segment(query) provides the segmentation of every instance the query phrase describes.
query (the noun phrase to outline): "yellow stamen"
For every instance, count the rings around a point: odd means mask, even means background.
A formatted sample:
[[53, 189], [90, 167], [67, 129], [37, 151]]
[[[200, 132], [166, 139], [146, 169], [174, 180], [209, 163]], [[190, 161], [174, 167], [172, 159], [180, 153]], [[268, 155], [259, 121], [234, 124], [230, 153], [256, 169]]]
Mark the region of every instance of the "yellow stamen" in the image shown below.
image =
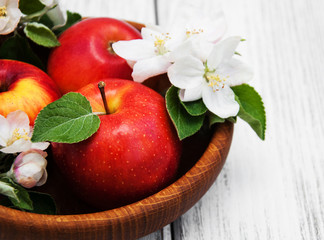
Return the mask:
[[191, 30], [187, 30], [186, 33], [187, 38], [188, 38], [194, 35], [199, 34], [204, 32], [203, 29], [200, 29], [196, 30], [198, 29], [195, 29]]
[[7, 15], [7, 10], [6, 6], [1, 6], [0, 9], [0, 18], [5, 18]]
[[[25, 129], [23, 129], [15, 128], [12, 135], [11, 139], [9, 139], [8, 143], [7, 141], [7, 146], [10, 146], [11, 145], [16, 141], [20, 139], [23, 139], [27, 141], [31, 139], [28, 135], [28, 134]], [[18, 132], [21, 130], [22, 133]]]
[[214, 92], [218, 91], [221, 89], [219, 88], [224, 88], [225, 83], [226, 79], [227, 78], [221, 78], [218, 74], [214, 75], [216, 74], [212, 74], [210, 75], [206, 75], [206, 78], [208, 82], [208, 86], [212, 87]]
[[165, 40], [160, 38], [156, 37], [156, 39], [154, 43], [155, 48], [156, 47], [160, 47], [164, 45], [165, 44]]
[[162, 36], [155, 36], [154, 46], [156, 47], [156, 52], [158, 55], [162, 55], [168, 52], [167, 48], [165, 46], [166, 41], [172, 38], [169, 37], [169, 33], [165, 33], [167, 34], [162, 34]]

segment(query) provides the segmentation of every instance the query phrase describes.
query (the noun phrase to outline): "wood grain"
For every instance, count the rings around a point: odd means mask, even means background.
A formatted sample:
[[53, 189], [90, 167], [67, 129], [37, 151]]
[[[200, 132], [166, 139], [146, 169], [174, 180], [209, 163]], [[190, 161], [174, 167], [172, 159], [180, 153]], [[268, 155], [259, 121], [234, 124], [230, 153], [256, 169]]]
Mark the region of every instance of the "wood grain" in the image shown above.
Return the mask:
[[[226, 164], [218, 179], [203, 199], [174, 224], [174, 239], [192, 240], [233, 239], [301, 239], [311, 240], [324, 238], [324, 179], [324, 127], [323, 123], [324, 111], [322, 106], [324, 85], [323, 76], [324, 49], [322, 44], [324, 40], [324, 2], [320, 0], [310, 1], [277, 0], [273, 1], [253, 0], [245, 1], [229, 0], [227, 1], [198, 1], [202, 10], [207, 14], [208, 9], [219, 3], [224, 9], [228, 24], [228, 35], [240, 35], [248, 40], [241, 45], [239, 51], [243, 55], [243, 59], [252, 65], [255, 71], [254, 81], [250, 83], [260, 92], [263, 97], [267, 111], [268, 125], [265, 142], [261, 142], [245, 123], [240, 121], [236, 124], [233, 144]], [[159, 7], [163, 8], [159, 14], [161, 18], [170, 19], [170, 14], [181, 10], [185, 6], [176, 1], [159, 1]]]

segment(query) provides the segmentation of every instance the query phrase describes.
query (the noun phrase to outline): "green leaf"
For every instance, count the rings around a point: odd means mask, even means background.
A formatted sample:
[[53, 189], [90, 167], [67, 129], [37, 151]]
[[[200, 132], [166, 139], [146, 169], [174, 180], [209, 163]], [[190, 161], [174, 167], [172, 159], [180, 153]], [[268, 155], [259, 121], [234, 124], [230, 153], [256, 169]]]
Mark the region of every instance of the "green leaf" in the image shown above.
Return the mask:
[[19, 8], [23, 14], [28, 15], [38, 12], [45, 8], [45, 5], [43, 4], [38, 0], [20, 0], [19, 3]]
[[232, 123], [236, 123], [237, 121], [237, 117], [236, 116], [234, 117], [230, 117], [226, 119], [228, 121]]
[[225, 119], [221, 118], [214, 114], [210, 112], [209, 116], [208, 114], [209, 118], [209, 126], [211, 126], [216, 123], [221, 123], [225, 122]]
[[43, 70], [45, 70], [45, 66], [39, 58], [33, 51], [27, 39], [18, 35], [15, 35], [6, 40], [1, 46], [0, 49], [0, 58], [3, 59], [9, 59], [16, 60], [28, 63], [33, 65]]
[[82, 95], [78, 93], [70, 92], [65, 95], [61, 98], [49, 104], [39, 113], [35, 122], [33, 135], [31, 140], [34, 142], [48, 141], [66, 143], [74, 143], [82, 141], [88, 138], [98, 130], [100, 124], [100, 120], [98, 116], [92, 113], [92, 109], [88, 100]]
[[55, 215], [57, 211], [56, 210], [56, 205], [53, 198], [48, 194], [38, 192], [30, 191], [29, 190], [29, 195], [33, 203], [34, 209], [30, 212], [41, 214]]
[[0, 194], [4, 195], [11, 198], [18, 200], [18, 199], [14, 186], [11, 185], [9, 179], [7, 178], [0, 178]]
[[265, 139], [266, 120], [266, 116], [264, 107], [261, 96], [258, 94], [254, 88], [246, 84], [243, 84], [238, 86], [232, 87], [233, 90], [236, 96], [236, 101], [240, 104], [240, 108], [238, 116], [249, 124], [259, 137], [263, 140]]
[[[38, 22], [45, 25], [46, 26], [51, 29], [55, 26], [54, 25], [53, 21], [49, 18], [47, 14], [43, 14], [45, 15], [42, 15]], [[54, 34], [55, 34], [55, 33], [53, 30]]]
[[207, 108], [201, 99], [198, 100], [189, 102], [184, 102], [180, 101], [183, 106], [190, 115], [195, 116], [199, 116], [205, 114], [207, 112]]
[[4, 177], [0, 179], [0, 194], [7, 196], [13, 205], [15, 207], [20, 209], [32, 211], [33, 209], [33, 204], [29, 196], [28, 191], [19, 185], [13, 182], [10, 178]]
[[70, 27], [74, 24], [82, 20], [82, 16], [78, 13], [74, 13], [74, 12], [67, 11], [67, 17], [66, 24], [63, 26], [59, 28], [58, 28], [54, 31], [56, 35], [58, 35], [62, 33], [64, 31]]
[[35, 22], [30, 22], [32, 23], [28, 23], [24, 29], [26, 36], [39, 45], [46, 47], [55, 47], [60, 45], [59, 41], [58, 41], [56, 36], [48, 27], [43, 24]]
[[197, 116], [193, 116], [188, 113], [181, 102], [178, 95], [178, 88], [171, 86], [167, 92], [165, 97], [167, 110], [170, 116], [170, 117], [174, 124], [180, 139], [181, 140], [194, 134], [199, 131], [199, 130], [202, 126], [204, 121], [204, 115]]

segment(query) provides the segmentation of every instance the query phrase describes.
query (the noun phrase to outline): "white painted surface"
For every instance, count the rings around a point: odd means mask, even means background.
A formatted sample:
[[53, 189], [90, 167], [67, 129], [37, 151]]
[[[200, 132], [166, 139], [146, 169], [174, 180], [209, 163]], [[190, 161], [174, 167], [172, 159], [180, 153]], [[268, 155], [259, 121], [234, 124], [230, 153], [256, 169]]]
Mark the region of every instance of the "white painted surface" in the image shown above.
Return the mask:
[[[236, 124], [233, 143], [225, 167], [216, 182], [204, 197], [197, 204], [171, 226], [152, 234], [142, 239], [210, 240], [217, 239], [227, 240], [246, 239], [285, 239], [300, 240], [324, 239], [324, 126], [322, 122], [324, 117], [324, 16], [324, 0], [307, 0], [226, 0], [221, 1], [209, 0], [192, 1], [178, 0], [158, 0], [160, 22], [164, 23], [186, 9], [185, 5], [189, 3], [196, 4], [206, 15], [221, 4], [227, 18], [229, 35], [240, 35], [248, 40], [241, 44], [239, 51], [243, 54], [243, 59], [251, 64], [256, 72], [252, 84], [263, 97], [267, 113], [267, 126], [266, 141], [260, 141], [248, 125], [241, 121]], [[153, 23], [155, 18], [153, 0], [94, 0], [90, 1], [68, 0], [61, 0], [61, 4], [67, 9], [79, 12], [84, 16], [107, 16], [147, 23]]]

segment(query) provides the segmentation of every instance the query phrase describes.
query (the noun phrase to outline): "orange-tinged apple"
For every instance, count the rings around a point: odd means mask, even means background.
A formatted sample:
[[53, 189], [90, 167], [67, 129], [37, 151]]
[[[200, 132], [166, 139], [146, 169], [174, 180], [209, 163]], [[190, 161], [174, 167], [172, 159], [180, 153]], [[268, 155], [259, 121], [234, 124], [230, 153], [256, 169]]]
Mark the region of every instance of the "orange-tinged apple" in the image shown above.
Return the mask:
[[[106, 87], [105, 91], [107, 98], [109, 114], [100, 115], [101, 124], [98, 131], [87, 140], [74, 144], [52, 143], [52, 149], [53, 157], [61, 171], [76, 193], [86, 202], [101, 209], [110, 209], [134, 202], [150, 195], [162, 189], [175, 180], [181, 152], [181, 143], [166, 110], [164, 98], [146, 86], [130, 81], [118, 79], [105, 79]], [[94, 112], [105, 112], [104, 106], [97, 84], [92, 83], [79, 90], [90, 102]]]
[[0, 62], [0, 115], [6, 116], [11, 112], [18, 110], [22, 110], [27, 113], [31, 125], [33, 125], [39, 111], [47, 105], [60, 97], [60, 93], [54, 81], [45, 73], [43, 71], [32, 65], [18, 61], [12, 60], [2, 60]]
[[111, 46], [113, 42], [121, 40], [128, 40], [141, 38], [140, 32], [129, 24], [123, 21], [111, 18], [90, 18], [81, 21], [68, 29], [59, 37], [60, 46], [54, 49], [50, 54], [48, 62], [47, 72], [57, 84], [62, 93], [66, 93], [70, 91], [75, 91], [93, 81], [97, 82], [103, 78], [115, 78], [132, 79], [131, 75], [132, 70], [124, 59], [114, 53]]

